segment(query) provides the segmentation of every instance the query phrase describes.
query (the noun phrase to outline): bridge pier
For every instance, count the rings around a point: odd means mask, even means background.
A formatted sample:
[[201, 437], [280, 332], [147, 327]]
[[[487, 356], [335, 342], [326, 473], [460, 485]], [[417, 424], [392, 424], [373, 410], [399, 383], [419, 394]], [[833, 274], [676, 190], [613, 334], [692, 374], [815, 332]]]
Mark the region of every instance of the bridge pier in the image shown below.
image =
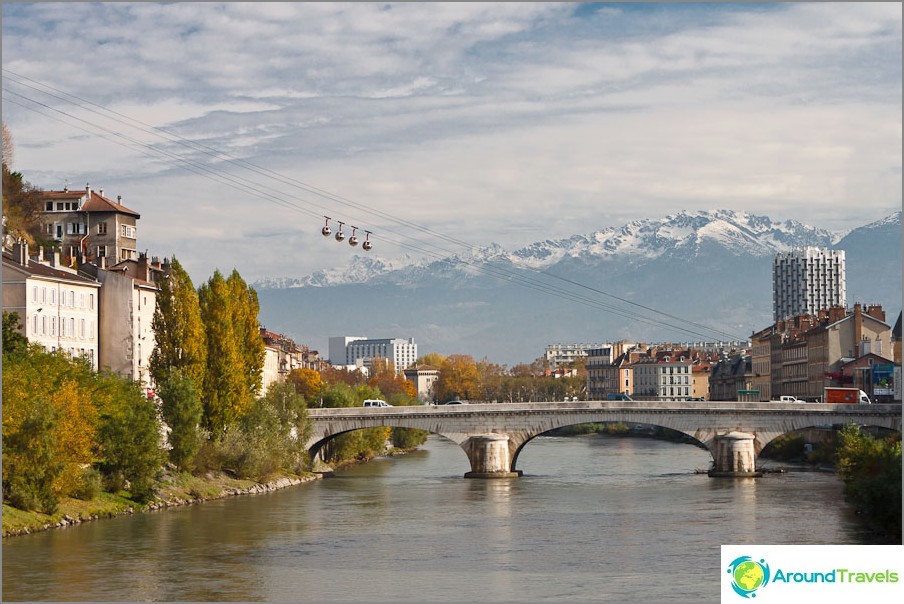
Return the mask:
[[511, 471], [511, 457], [509, 451], [509, 435], [499, 434], [486, 434], [472, 435], [461, 445], [468, 457], [471, 465], [471, 471], [464, 474], [464, 478], [512, 478], [522, 476], [520, 471]]
[[710, 477], [760, 477], [763, 473], [756, 471], [755, 464], [754, 435], [736, 431], [716, 436], [713, 454], [714, 460], [713, 469], [708, 473]]

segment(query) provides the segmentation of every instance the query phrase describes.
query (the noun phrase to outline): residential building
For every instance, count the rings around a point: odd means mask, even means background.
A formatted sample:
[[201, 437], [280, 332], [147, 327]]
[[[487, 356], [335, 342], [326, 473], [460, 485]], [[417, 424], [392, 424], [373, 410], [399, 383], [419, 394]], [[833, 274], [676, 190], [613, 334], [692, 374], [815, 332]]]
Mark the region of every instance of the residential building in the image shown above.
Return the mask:
[[48, 238], [56, 241], [61, 248], [64, 259], [75, 258], [80, 254], [84, 260], [94, 262], [101, 266], [115, 264], [124, 260], [137, 259], [137, 222], [141, 214], [122, 205], [122, 199], [120, 195], [115, 202], [105, 197], [103, 189], [94, 192], [87, 184], [84, 190], [69, 191], [68, 186], [61, 191], [47, 191], [43, 193], [44, 206], [41, 215], [42, 231]]
[[692, 374], [693, 359], [690, 351], [661, 351], [652, 356], [637, 360], [633, 365], [634, 391], [633, 398], [640, 400], [685, 401], [691, 398], [693, 393]]
[[152, 323], [156, 305], [157, 283], [169, 270], [168, 262], [161, 263], [157, 258], [150, 261], [144, 253], [137, 258], [124, 260], [105, 269], [91, 263], [82, 265], [82, 272], [95, 278], [101, 283], [99, 321], [99, 335], [100, 341], [99, 366], [136, 381], [144, 388], [148, 397], [156, 397], [156, 387], [149, 372], [150, 358], [156, 345]]
[[417, 390], [417, 399], [425, 402], [430, 402], [434, 401], [434, 386], [439, 376], [439, 369], [433, 366], [422, 364], [416, 364], [404, 370], [404, 375], [406, 379], [414, 383]]
[[758, 401], [772, 401], [771, 373], [772, 355], [771, 349], [775, 327], [774, 325], [751, 335], [751, 366], [752, 370], [751, 389], [759, 392]]
[[831, 250], [813, 247], [807, 247], [787, 252], [776, 253], [773, 260], [773, 306], [775, 322], [801, 315], [814, 315], [819, 311], [835, 306], [843, 306], [846, 302], [845, 269], [845, 252], [841, 250]]
[[700, 400], [710, 400], [710, 378], [712, 367], [707, 363], [699, 363], [692, 366], [692, 398]]
[[552, 344], [547, 346], [545, 350], [545, 358], [550, 369], [556, 369], [562, 366], [569, 365], [580, 359], [586, 358], [590, 349], [600, 349], [606, 347], [606, 344], [592, 344], [576, 343], [574, 344]]
[[29, 257], [28, 243], [19, 240], [10, 252], [4, 251], [2, 255], [2, 310], [17, 313], [20, 319], [22, 332], [29, 341], [37, 343], [51, 351], [61, 350], [73, 357], [84, 357], [89, 361], [93, 369], [97, 370], [99, 357], [99, 339], [98, 330], [100, 283], [64, 265], [61, 261], [59, 250], [52, 250], [45, 259], [43, 250], [34, 258]]
[[759, 400], [759, 393], [752, 388], [752, 356], [744, 354], [737, 354], [719, 360], [712, 368], [709, 380], [709, 399], [715, 401], [754, 401]]
[[317, 350], [310, 350], [306, 345], [299, 345], [292, 339], [282, 334], [269, 331], [264, 327], [260, 327], [261, 337], [264, 343], [265, 357], [262, 375], [261, 394], [266, 393], [267, 389], [274, 383], [286, 381], [288, 374], [297, 369], [307, 369], [318, 371], [322, 370], [322, 363]]

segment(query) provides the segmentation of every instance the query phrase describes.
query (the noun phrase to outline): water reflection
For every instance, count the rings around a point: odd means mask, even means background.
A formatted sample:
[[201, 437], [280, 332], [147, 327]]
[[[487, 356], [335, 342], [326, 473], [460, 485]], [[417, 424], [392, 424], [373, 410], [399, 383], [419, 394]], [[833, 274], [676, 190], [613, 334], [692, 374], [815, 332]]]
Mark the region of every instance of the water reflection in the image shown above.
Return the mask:
[[624, 601], [717, 600], [719, 584], [706, 573], [718, 567], [720, 543], [857, 543], [861, 540], [841, 499], [841, 485], [833, 476], [813, 473], [769, 474], [759, 479], [713, 479], [693, 471], [708, 464], [709, 453], [696, 447], [648, 440], [604, 437], [540, 438], [531, 442], [518, 457], [526, 475], [516, 479], [470, 480], [462, 478], [466, 457], [458, 445], [432, 437], [423, 451], [351, 468], [333, 478], [277, 492], [77, 526], [3, 541], [3, 600], [358, 601], [373, 602], [620, 600]]

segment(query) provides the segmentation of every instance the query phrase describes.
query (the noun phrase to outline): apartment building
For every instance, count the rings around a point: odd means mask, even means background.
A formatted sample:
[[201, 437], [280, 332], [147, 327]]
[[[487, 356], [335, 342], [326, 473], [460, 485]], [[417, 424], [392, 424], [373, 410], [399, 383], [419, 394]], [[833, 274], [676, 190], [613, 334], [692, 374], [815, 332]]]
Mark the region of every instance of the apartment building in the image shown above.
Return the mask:
[[55, 240], [61, 249], [64, 259], [76, 258], [80, 254], [83, 260], [94, 262], [102, 266], [115, 264], [125, 260], [138, 259], [137, 244], [137, 222], [140, 217], [139, 213], [122, 205], [121, 195], [115, 202], [105, 197], [103, 189], [94, 192], [88, 184], [84, 190], [71, 190], [67, 187], [60, 191], [47, 191], [43, 193], [43, 208], [40, 219], [43, 233], [50, 239]]
[[744, 354], [737, 354], [720, 360], [712, 367], [709, 379], [709, 399], [716, 401], [755, 401], [759, 399], [759, 393], [752, 388], [752, 356]]
[[106, 269], [90, 264], [82, 265], [83, 272], [94, 276], [101, 283], [100, 298], [100, 366], [138, 382], [145, 390], [148, 397], [154, 397], [156, 387], [150, 375], [150, 358], [156, 345], [152, 322], [156, 307], [157, 283], [169, 270], [168, 262], [162, 263], [156, 259], [150, 260], [142, 253], [138, 258], [124, 260]]
[[845, 252], [841, 250], [831, 250], [813, 247], [806, 248], [775, 254], [773, 261], [773, 306], [775, 322], [799, 315], [815, 315], [817, 311], [836, 306], [844, 306], [846, 302], [845, 267]]
[[574, 343], [572, 344], [551, 344], [546, 347], [544, 355], [550, 369], [554, 370], [567, 365], [573, 364], [576, 360], [586, 358], [589, 350], [597, 350], [609, 346], [611, 355], [611, 346], [606, 344], [596, 344]]
[[689, 400], [693, 395], [692, 368], [694, 363], [689, 351], [668, 351], [654, 356], [637, 360], [633, 365], [634, 393], [633, 397], [640, 400], [679, 401]]
[[98, 329], [101, 283], [79, 273], [62, 263], [59, 251], [55, 250], [45, 255], [41, 249], [35, 258], [30, 257], [27, 243], [21, 241], [14, 244], [12, 252], [4, 251], [2, 255], [2, 310], [17, 313], [20, 318], [21, 328], [25, 337], [51, 351], [61, 350], [73, 357], [82, 357], [88, 360], [94, 370], [98, 370], [99, 354], [99, 334]]

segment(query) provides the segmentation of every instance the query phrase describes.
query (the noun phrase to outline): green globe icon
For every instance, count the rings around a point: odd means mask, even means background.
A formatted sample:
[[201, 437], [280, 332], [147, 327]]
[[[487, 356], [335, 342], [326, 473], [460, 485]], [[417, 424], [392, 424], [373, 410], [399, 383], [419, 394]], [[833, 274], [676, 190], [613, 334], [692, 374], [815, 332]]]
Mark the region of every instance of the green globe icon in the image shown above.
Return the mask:
[[763, 584], [764, 578], [764, 572], [761, 566], [757, 563], [753, 561], [744, 561], [735, 568], [733, 576], [735, 584], [745, 591], [751, 592], [755, 590]]

